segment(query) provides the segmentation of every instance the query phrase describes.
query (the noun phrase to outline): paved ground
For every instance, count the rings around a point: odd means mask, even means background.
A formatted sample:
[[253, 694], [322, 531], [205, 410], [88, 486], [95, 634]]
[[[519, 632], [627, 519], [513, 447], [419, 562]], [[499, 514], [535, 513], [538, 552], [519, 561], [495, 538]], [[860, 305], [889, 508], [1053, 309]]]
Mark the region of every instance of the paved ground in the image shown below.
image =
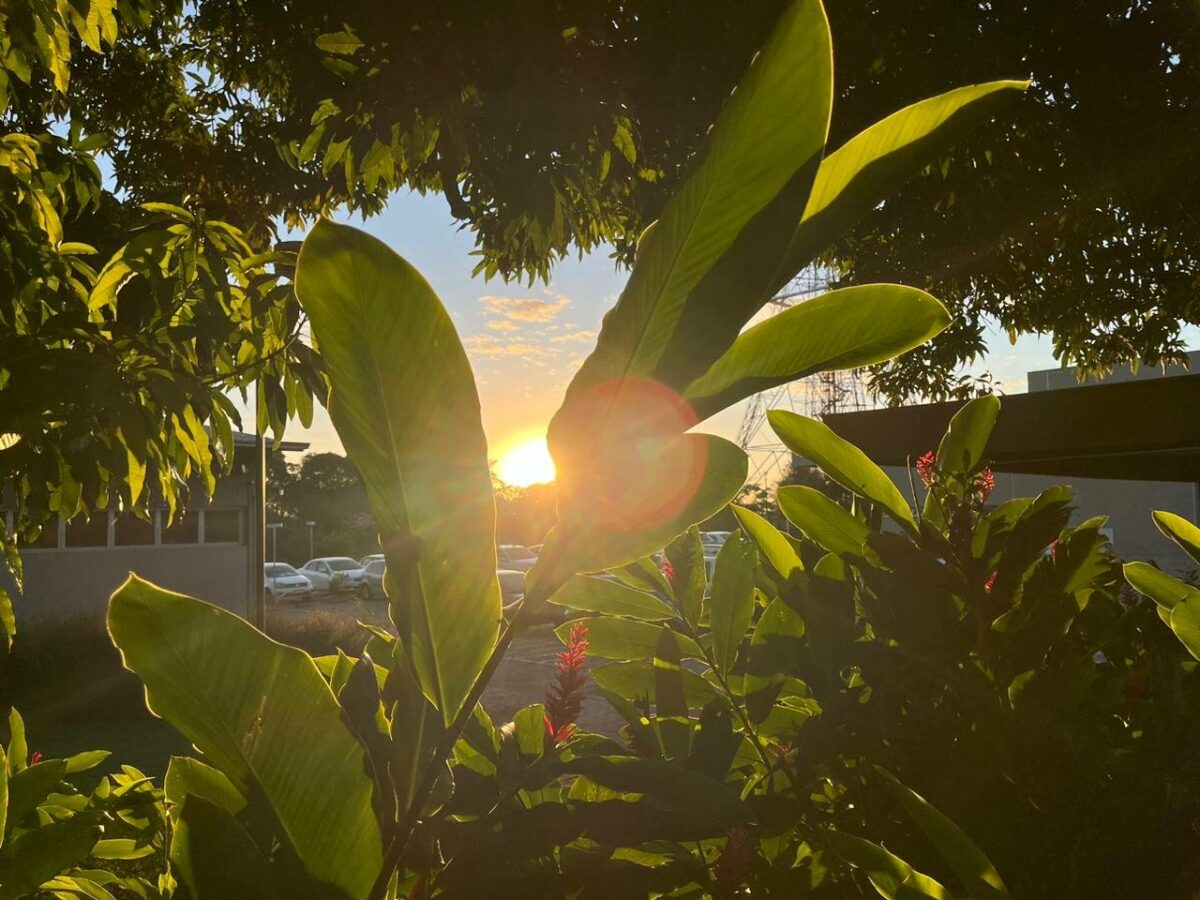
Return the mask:
[[[268, 611], [267, 632], [279, 640], [295, 644], [315, 653], [327, 652], [330, 644], [341, 646], [348, 652], [357, 652], [361, 631], [355, 622], [361, 621], [391, 629], [385, 603], [320, 596], [308, 601], [279, 603]], [[555, 656], [563, 647], [549, 626], [536, 626], [515, 639], [484, 695], [483, 704], [497, 724], [508, 721], [517, 710], [541, 700], [553, 681]], [[582, 728], [615, 737], [622, 721], [599, 694], [590, 678], [585, 687], [580, 722]]]

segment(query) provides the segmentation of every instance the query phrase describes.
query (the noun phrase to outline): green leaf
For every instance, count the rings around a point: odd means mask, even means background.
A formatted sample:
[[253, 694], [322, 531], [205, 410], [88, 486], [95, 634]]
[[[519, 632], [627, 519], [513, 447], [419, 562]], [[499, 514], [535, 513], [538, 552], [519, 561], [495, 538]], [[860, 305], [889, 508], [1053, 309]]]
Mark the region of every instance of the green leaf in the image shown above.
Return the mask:
[[[557, 627], [555, 633], [564, 645], [568, 644], [571, 627], [578, 621], [586, 622], [588, 627], [588, 656], [618, 660], [648, 659], [653, 657], [661, 630], [660, 626], [647, 622], [611, 617], [594, 617], [568, 621]], [[704, 653], [690, 637], [671, 631], [676, 643], [677, 650], [683, 657], [702, 658]]]
[[954, 414], [937, 450], [937, 466], [941, 471], [962, 475], [968, 475], [976, 471], [981, 464], [986, 447], [1000, 410], [1000, 399], [993, 395], [972, 399]]
[[740, 526], [756, 547], [760, 557], [787, 581], [803, 571], [803, 564], [795, 549], [783, 534], [764, 518], [746, 508], [734, 505], [731, 509]]
[[43, 761], [27, 767], [21, 771], [11, 775], [8, 780], [8, 808], [6, 826], [9, 834], [21, 826], [37, 807], [45, 801], [50, 793], [57, 788], [67, 771], [67, 761], [60, 759]]
[[826, 495], [811, 487], [794, 485], [782, 487], [778, 490], [778, 501], [781, 513], [808, 538], [830, 552], [858, 557], [870, 552], [865, 546], [872, 530], [866, 523], [855, 517]]
[[717, 555], [714, 571], [712, 596], [709, 601], [709, 623], [713, 640], [713, 663], [726, 677], [730, 674], [754, 612], [754, 587], [757, 553], [752, 542], [737, 531], [725, 541]]
[[893, 284], [873, 284], [840, 289], [798, 304], [744, 331], [712, 367], [688, 386], [684, 394], [700, 421], [751, 395], [821, 371], [862, 367], [891, 359], [927, 341], [945, 329], [951, 320], [944, 306], [924, 291]]
[[1200, 603], [1200, 589], [1186, 583], [1168, 574], [1145, 562], [1130, 562], [1123, 565], [1123, 573], [1131, 586], [1148, 597], [1165, 610], [1169, 611], [1179, 603], [1194, 600]]
[[998, 81], [959, 88], [905, 107], [864, 130], [822, 161], [801, 221], [795, 231], [775, 284], [779, 289], [835, 239], [976, 126], [993, 117], [996, 111], [1028, 87], [1028, 81]]
[[8, 716], [8, 726], [10, 741], [7, 750], [7, 769], [10, 777], [26, 768], [28, 756], [29, 756], [23, 719], [15, 707], [10, 709]]
[[14, 900], [35, 895], [44, 882], [85, 860], [102, 832], [102, 828], [88, 819], [77, 817], [61, 821], [56, 821], [25, 832], [9, 841], [0, 852], [0, 900]]
[[660, 629], [653, 657], [655, 688], [655, 714], [654, 723], [660, 739], [664, 757], [671, 759], [686, 759], [690, 750], [691, 725], [682, 674], [681, 656], [676, 634], [664, 625]]
[[191, 796], [203, 799], [236, 816], [247, 806], [247, 801], [224, 773], [193, 758], [172, 756], [163, 783], [165, 798], [176, 808], [180, 807], [186, 797]]
[[858, 837], [833, 830], [825, 830], [826, 843], [845, 861], [863, 870], [878, 893], [888, 900], [953, 900], [951, 894], [937, 881], [916, 871], [905, 862], [878, 845]]
[[1156, 511], [1151, 514], [1155, 524], [1163, 534], [1171, 539], [1176, 543], [1196, 562], [1200, 565], [1200, 527], [1178, 515], [1167, 511]]
[[0, 746], [0, 848], [3, 844], [6, 832], [9, 803], [9, 778], [5, 750]]
[[560, 523], [551, 531], [537, 563], [527, 577], [527, 598], [538, 593], [549, 594], [574, 573], [607, 569], [633, 562], [662, 548], [678, 535], [721, 510], [743, 487], [748, 467], [747, 455], [732, 442], [708, 434], [685, 434], [663, 444], [650, 441], [639, 455], [636, 466], [628, 469], [619, 483], [591, 485], [597, 492], [575, 498], [567, 508], [560, 507]]
[[742, 691], [747, 696], [747, 705], [755, 709], [754, 719], [760, 720], [766, 716], [766, 710], [757, 709], [758, 701], [754, 695], [773, 702], [778, 689], [771, 693], [766, 693], [781, 684], [800, 654], [801, 642], [806, 630], [805, 622], [785, 601], [777, 597], [770, 602], [756, 623], [748, 650]]
[[[827, 134], [832, 97], [832, 53], [825, 13], [817, 0], [801, 0], [788, 6], [765, 46], [738, 85], [714, 125], [700, 166], [668, 203], [656, 225], [640, 241], [636, 264], [616, 307], [606, 317], [596, 348], [570, 385], [564, 412], [587, 386], [632, 376], [652, 377], [659, 371], [685, 319], [716, 332], [708, 342], [717, 345], [706, 353], [689, 346], [697, 375], [732, 342], [745, 319], [728, 329], [710, 328], [729, 299], [727, 292], [704, 291], [704, 281], [727, 254], [736, 257], [749, 251], [759, 257], [759, 267], [737, 266], [743, 281], [771, 274], [786, 245], [787, 235], [771, 234], [747, 247], [746, 227], [770, 207], [792, 183], [793, 223], [804, 206]], [[765, 282], [752, 298], [757, 303], [767, 297]], [[684, 385], [668, 377], [658, 379], [679, 389]]]
[[720, 700], [714, 700], [704, 706], [692, 742], [691, 752], [687, 762], [689, 767], [719, 782], [723, 783], [744, 737], [732, 729], [732, 715], [726, 703]]
[[226, 810], [202, 798], [188, 795], [177, 811], [170, 852], [172, 868], [194, 900], [269, 900], [277, 896], [272, 880], [270, 864], [244, 827]]
[[363, 46], [363, 42], [359, 39], [351, 28], [347, 27], [340, 31], [322, 34], [316, 38], [315, 43], [316, 47], [325, 52], [340, 55], [353, 55]]
[[[598, 686], [629, 701], [644, 699], [652, 703], [657, 703], [657, 692], [654, 669], [651, 661], [640, 660], [636, 661], [614, 663], [597, 667], [590, 673]], [[683, 684], [685, 701], [690, 709], [699, 709], [719, 696], [715, 687], [699, 675], [683, 667], [680, 672]]]
[[299, 256], [295, 288], [326, 362], [331, 388], [328, 405], [332, 421], [367, 490], [386, 557], [393, 620], [408, 645], [420, 685], [448, 723], [454, 719], [495, 644], [502, 614], [500, 591], [496, 575], [495, 511], [478, 399], [467, 358], [448, 314], [421, 274], [381, 242], [357, 230], [322, 220], [307, 236]]
[[732, 823], [748, 821], [749, 809], [722, 784], [680, 764], [622, 756], [591, 756], [560, 763], [554, 769], [560, 773], [582, 775], [614, 791], [648, 795], [678, 810], [718, 816]]
[[942, 857], [953, 870], [974, 900], [996, 900], [1008, 897], [1008, 892], [999, 874], [989, 860], [955, 823], [883, 768], [875, 766], [876, 771], [883, 777], [910, 816], [926, 835]]
[[674, 618], [674, 611], [655, 595], [603, 578], [579, 575], [572, 577], [549, 599], [550, 603], [580, 612], [592, 612], [624, 617], [649, 622], [656, 622]]
[[147, 705], [186, 736], [246, 796], [251, 790], [265, 801], [308, 874], [353, 898], [366, 896], [381, 864], [381, 840], [371, 805], [372, 783], [366, 775], [363, 750], [343, 723], [336, 700], [311, 658], [299, 650], [275, 643], [235, 615], [198, 600], [173, 594], [132, 576], [111, 598], [108, 627], [125, 663], [146, 685]]
[[768, 419], [773, 429], [788, 448], [816, 463], [829, 478], [854, 494], [879, 504], [900, 524], [915, 535], [917, 527], [910, 507], [892, 480], [858, 448], [841, 438], [821, 422], [781, 410], [773, 410], [768, 413]]
[[11, 597], [6, 589], [0, 588], [0, 638], [4, 643], [5, 652], [11, 651], [13, 642], [16, 632], [16, 620]]
[[673, 579], [670, 586], [675, 604], [685, 620], [694, 627], [699, 624], [703, 609], [703, 600], [708, 584], [706, 565], [698, 528], [694, 525], [665, 547], [665, 554], [673, 569]]
[[1170, 627], [1192, 656], [1200, 661], [1200, 599], [1190, 598], [1185, 601], [1177, 604], [1170, 610]]

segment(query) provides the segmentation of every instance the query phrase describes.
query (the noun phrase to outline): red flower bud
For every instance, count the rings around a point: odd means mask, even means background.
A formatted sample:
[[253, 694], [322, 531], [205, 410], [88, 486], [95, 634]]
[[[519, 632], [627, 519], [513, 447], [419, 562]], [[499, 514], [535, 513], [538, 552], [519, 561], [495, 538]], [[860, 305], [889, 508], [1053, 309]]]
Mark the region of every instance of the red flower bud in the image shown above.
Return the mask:
[[544, 704], [545, 708], [544, 724], [548, 735], [557, 744], [569, 738], [577, 728], [576, 722], [582, 705], [581, 691], [586, 678], [585, 665], [587, 657], [587, 640], [588, 628], [585, 621], [579, 620], [572, 627], [567, 647], [558, 656], [555, 667], [555, 681], [545, 696]]

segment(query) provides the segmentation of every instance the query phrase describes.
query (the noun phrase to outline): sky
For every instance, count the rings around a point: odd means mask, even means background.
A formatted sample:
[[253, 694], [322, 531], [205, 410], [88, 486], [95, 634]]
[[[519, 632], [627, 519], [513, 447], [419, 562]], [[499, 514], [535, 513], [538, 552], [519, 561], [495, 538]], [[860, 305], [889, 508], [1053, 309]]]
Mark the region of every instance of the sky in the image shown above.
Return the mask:
[[[473, 234], [457, 227], [442, 196], [400, 192], [393, 195], [385, 212], [365, 220], [348, 216], [339, 218], [383, 240], [424, 274], [450, 313], [460, 333], [476, 376], [491, 459], [498, 460], [531, 439], [541, 438], [574, 372], [593, 346], [603, 315], [616, 301], [626, 278], [604, 247], [581, 259], [572, 256], [553, 267], [550, 283], [509, 283], [470, 276], [475, 263]], [[998, 329], [989, 334], [989, 356], [975, 371], [990, 371], [1006, 394], [1024, 392], [1026, 371], [1056, 366], [1049, 339], [1036, 336], [1020, 337], [1014, 346]], [[310, 442], [312, 452], [343, 451], [325, 411], [318, 406], [311, 429], [303, 429], [295, 421], [288, 425], [287, 439]], [[703, 424], [700, 428], [732, 439], [736, 436], [746, 405], [739, 404]]]

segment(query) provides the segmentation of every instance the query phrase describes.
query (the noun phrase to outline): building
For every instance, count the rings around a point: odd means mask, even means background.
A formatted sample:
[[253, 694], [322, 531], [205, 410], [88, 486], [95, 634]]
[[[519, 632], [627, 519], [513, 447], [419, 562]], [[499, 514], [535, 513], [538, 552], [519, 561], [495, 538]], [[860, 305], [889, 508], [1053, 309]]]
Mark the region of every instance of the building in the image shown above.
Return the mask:
[[[1002, 398], [1002, 408], [987, 453], [997, 480], [992, 503], [1038, 493], [1055, 484], [1069, 483], [1076, 492], [1075, 523], [1096, 515], [1109, 516], [1109, 534], [1118, 558], [1154, 561], [1163, 569], [1186, 576], [1195, 572], [1196, 564], [1153, 525], [1150, 513], [1157, 509], [1168, 510], [1194, 522], [1200, 521], [1200, 376], [1185, 368], [1132, 370], [1123, 366], [1104, 379], [1080, 382], [1074, 369], [1037, 370], [1028, 374], [1028, 393]], [[935, 449], [951, 417], [963, 404], [951, 402], [833, 415], [824, 420], [836, 432], [859, 447], [886, 470], [907, 496], [911, 489], [907, 465], [929, 449]], [[1192, 371], [1200, 364], [1200, 351], [1189, 355]]]
[[[150, 522], [113, 510], [66, 522], [61, 519], [45, 528], [39, 543], [21, 548], [26, 592], [18, 596], [10, 582], [4, 585], [12, 595], [19, 624], [79, 618], [103, 621], [109, 597], [131, 572], [171, 590], [195, 596], [251, 619], [263, 577], [255, 537], [260, 526], [261, 497], [257, 478], [255, 436], [238, 432], [235, 436], [235, 462], [232, 472], [219, 479], [213, 498], [206, 500], [202, 490], [194, 487], [188, 508], [168, 527], [166, 508], [153, 509]], [[284, 451], [306, 450], [307, 444], [284, 441]], [[11, 529], [13, 512], [7, 511], [5, 524]]]

